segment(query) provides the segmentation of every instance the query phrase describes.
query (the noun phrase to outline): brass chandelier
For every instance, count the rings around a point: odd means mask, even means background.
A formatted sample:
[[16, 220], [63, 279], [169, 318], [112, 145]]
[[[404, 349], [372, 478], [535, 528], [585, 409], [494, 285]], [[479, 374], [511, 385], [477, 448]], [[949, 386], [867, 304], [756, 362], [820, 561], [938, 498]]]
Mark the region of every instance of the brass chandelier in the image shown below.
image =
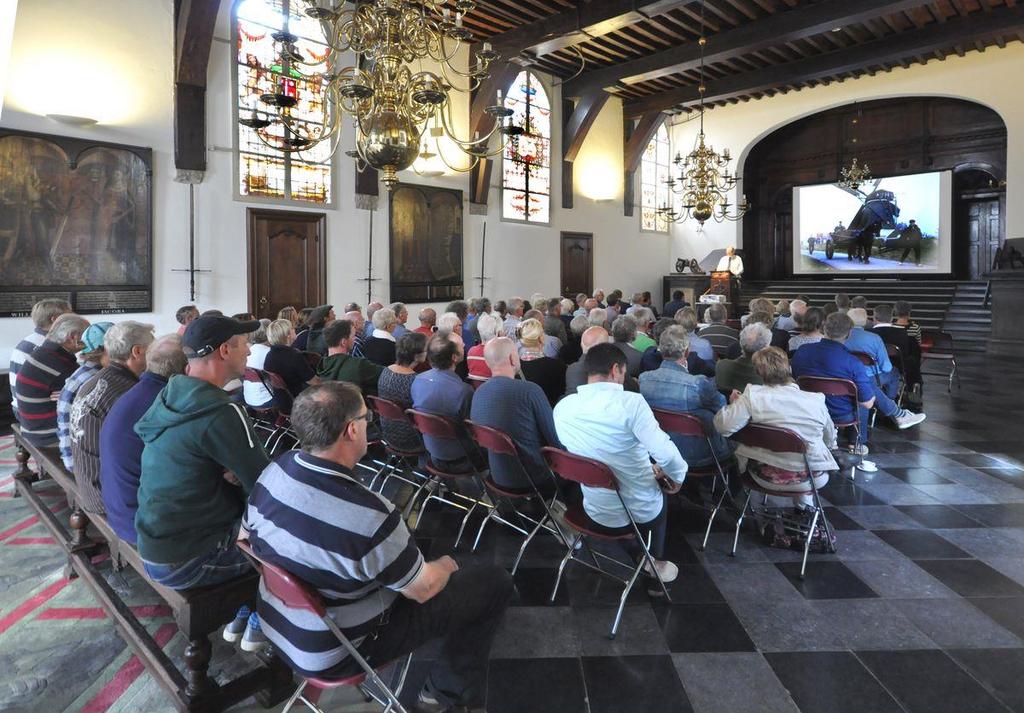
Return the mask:
[[678, 180], [670, 176], [665, 182], [671, 193], [681, 197], [681, 211], [676, 211], [671, 204], [660, 207], [658, 211], [665, 220], [678, 224], [692, 217], [702, 226], [706, 220], [713, 219], [717, 222], [740, 220], [750, 208], [745, 195], [734, 211], [728, 195], [741, 179], [738, 175], [730, 174], [728, 168], [731, 158], [728, 147], [720, 154], [705, 142], [704, 121], [705, 114], [704, 99], [706, 92], [704, 68], [704, 52], [707, 41], [704, 35], [704, 1], [701, 5], [701, 27], [699, 40], [700, 64], [698, 91], [700, 95], [699, 119], [700, 129], [693, 149], [685, 158], [677, 154], [673, 162], [679, 170]]
[[[332, 7], [321, 7], [322, 0], [301, 0], [305, 14], [321, 23], [328, 49], [326, 58], [306, 58], [297, 45], [298, 37], [284, 30], [273, 34], [282, 79], [273, 92], [260, 96], [261, 108], [239, 122], [252, 129], [265, 145], [286, 153], [300, 153], [326, 141], [333, 156], [340, 142], [343, 114], [351, 115], [356, 131], [356, 149], [348, 152], [361, 168], [368, 166], [381, 171], [384, 183], [391, 189], [398, 183], [397, 173], [412, 166], [416, 159], [439, 156], [448, 168], [462, 172], [472, 169], [482, 159], [500, 154], [507, 140], [524, 132], [510, 123], [511, 110], [504, 106], [500, 91], [494, 104], [484, 111], [496, 120], [488, 133], [470, 138], [459, 137], [453, 127], [451, 92], [472, 93], [489, 75], [490, 65], [501, 56], [486, 42], [474, 53], [466, 72], [454, 64], [462, 44], [473, 40], [472, 33], [462, 25], [464, 16], [475, 8], [474, 0], [363, 0], [342, 11], [340, 2], [331, 0]], [[295, 82], [288, 79], [297, 75], [322, 94], [321, 101], [325, 109], [323, 122], [313, 125], [292, 119], [290, 111], [298, 103]], [[470, 159], [468, 165], [453, 165], [444, 154], [441, 140], [446, 138]], [[500, 147], [489, 153], [489, 141], [496, 133], [503, 137]], [[354, 52], [355, 62], [344, 67], [343, 53]], [[431, 153], [424, 137], [428, 131], [435, 144]], [[435, 71], [423, 70], [424, 62]]]
[[[849, 167], [845, 166], [841, 167], [840, 174], [840, 180], [836, 182], [839, 187], [849, 189], [855, 191], [859, 189], [860, 185], [869, 181], [873, 178], [867, 163], [858, 165], [858, 158], [854, 156]], [[855, 146], [858, 142], [856, 130], [861, 114], [860, 108], [858, 114], [853, 118], [851, 123], [853, 128], [852, 135], [850, 143]]]

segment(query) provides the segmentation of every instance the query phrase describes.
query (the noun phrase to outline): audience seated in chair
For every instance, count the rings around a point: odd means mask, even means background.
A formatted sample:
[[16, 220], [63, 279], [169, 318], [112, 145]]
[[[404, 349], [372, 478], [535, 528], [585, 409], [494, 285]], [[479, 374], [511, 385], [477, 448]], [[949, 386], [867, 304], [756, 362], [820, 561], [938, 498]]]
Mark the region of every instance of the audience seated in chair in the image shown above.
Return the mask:
[[[33, 331], [18, 342], [12, 351], [10, 356], [8, 377], [11, 397], [12, 411], [17, 418], [16, 380], [18, 371], [35, 348], [43, 343], [54, 321], [62, 314], [71, 312], [71, 306], [66, 300], [55, 298], [45, 298], [34, 303], [30, 314], [34, 327]], [[196, 308], [189, 306], [192, 310]]]
[[543, 310], [544, 314], [542, 322], [544, 330], [547, 335], [558, 339], [560, 343], [559, 350], [568, 340], [567, 328], [565, 322], [561, 319], [562, 313], [561, 298], [555, 297], [543, 301], [542, 305], [535, 305], [536, 308]]
[[105, 333], [104, 344], [109, 363], [79, 389], [70, 413], [69, 426], [71, 437], [78, 505], [88, 512], [103, 514], [105, 510], [101, 494], [100, 459], [100, 433], [103, 424], [114, 404], [138, 382], [139, 376], [146, 368], [146, 351], [154, 339], [153, 326], [129, 320], [117, 323]]
[[[412, 408], [413, 404], [411, 389], [420, 365], [425, 362], [428, 338], [424, 334], [417, 332], [408, 332], [396, 343], [396, 363], [381, 371], [375, 393], [380, 397], [396, 403], [404, 409]], [[423, 439], [407, 420], [387, 420], [381, 421], [382, 432], [385, 440], [395, 449], [410, 453], [423, 451]]]
[[893, 366], [887, 352], [884, 342], [880, 336], [864, 329], [868, 319], [866, 310], [858, 307], [852, 307], [847, 313], [854, 325], [845, 345], [850, 352], [860, 352], [870, 356], [874, 364], [868, 368], [868, 374], [880, 384], [883, 390], [889, 398], [895, 399], [899, 392], [900, 374]]
[[689, 351], [713, 367], [715, 358], [714, 350], [711, 342], [707, 339], [698, 335], [696, 331], [698, 324], [697, 312], [691, 307], [687, 307], [678, 311], [674, 316], [676, 323], [683, 327], [689, 336]]
[[356, 331], [354, 326], [349, 320], [336, 320], [325, 327], [324, 336], [329, 355], [318, 364], [318, 376], [321, 381], [342, 381], [355, 384], [366, 395], [376, 395], [379, 381], [383, 368], [366, 358], [354, 356], [352, 352], [355, 342]]
[[719, 461], [726, 460], [732, 453], [728, 441], [714, 433], [713, 417], [726, 403], [725, 398], [717, 390], [715, 381], [704, 376], [690, 374], [687, 369], [689, 338], [684, 328], [676, 324], [661, 333], [658, 348], [663, 359], [659, 369], [642, 373], [639, 378], [640, 392], [652, 408], [691, 414], [700, 418], [711, 437], [714, 454], [710, 450], [707, 439], [674, 435], [672, 439], [689, 467], [700, 467], [712, 465], [717, 457]]
[[84, 348], [76, 355], [80, 365], [65, 381], [57, 401], [57, 434], [60, 453], [64, 467], [70, 472], [74, 472], [74, 464], [70, 426], [70, 419], [72, 406], [79, 389], [100, 370], [107, 365], [107, 355], [103, 341], [107, 330], [114, 326], [112, 322], [99, 322], [89, 326], [85, 331], [82, 338]]
[[569, 334], [569, 340], [561, 349], [559, 353], [559, 358], [568, 365], [578, 362], [582, 356], [582, 350], [581, 339], [582, 335], [589, 327], [589, 320], [584, 316], [574, 316], [570, 321], [568, 330]]
[[[690, 374], [699, 374], [713, 379], [715, 375], [715, 361], [706, 362], [690, 350], [687, 357], [687, 368]], [[661, 366], [662, 358], [656, 346], [647, 349], [642, 356], [640, 369], [641, 373], [657, 369]], [[652, 331], [652, 336], [655, 340], [659, 340], [664, 331], [673, 326], [680, 326], [677, 321], [671, 318], [664, 317], [656, 322]], [[625, 386], [626, 390], [635, 390], [630, 387], [630, 381], [628, 377]]]
[[717, 361], [715, 380], [717, 387], [720, 391], [728, 393], [734, 390], [743, 392], [749, 384], [762, 384], [761, 379], [754, 366], [752, 358], [754, 354], [770, 345], [772, 335], [770, 330], [763, 324], [756, 322], [747, 325], [740, 333], [739, 344], [742, 350], [742, 355], [735, 359], [725, 359]]
[[627, 375], [636, 378], [639, 374], [641, 369], [642, 353], [633, 346], [637, 333], [637, 323], [634, 317], [627, 315], [623, 315], [613, 320], [611, 331], [613, 343], [623, 354], [627, 361]]
[[[877, 385], [869, 375], [863, 363], [846, 348], [845, 343], [853, 327], [853, 322], [847, 314], [838, 312], [825, 319], [824, 330], [825, 338], [816, 343], [803, 345], [792, 359], [792, 371], [795, 377], [808, 376], [838, 378], [851, 381], [857, 386], [859, 407], [857, 416], [860, 426], [857, 454], [868, 455], [869, 411], [874, 405], [881, 414], [892, 418], [900, 429], [910, 428], [925, 420], [925, 414], [915, 414], [899, 407]], [[842, 423], [855, 420], [849, 400], [843, 397], [827, 396], [826, 402], [834, 421]]]
[[[242, 376], [249, 351], [246, 336], [258, 327], [258, 322], [241, 323], [227, 317], [203, 316], [189, 324], [182, 339], [188, 362], [188, 374], [172, 378], [134, 428], [144, 444], [136, 518], [137, 546], [149, 578], [171, 589], [183, 590], [225, 582], [245, 574], [252, 566], [234, 545], [246, 500], [269, 459], [243, 407], [231, 401], [222, 386]], [[241, 638], [243, 650], [259, 650], [266, 646], [256, 617], [244, 607], [224, 631], [225, 640], [233, 642]]]
[[121, 539], [131, 544], [136, 544], [135, 516], [138, 506], [138, 492], [141, 474], [141, 462], [144, 444], [133, 427], [148, 410], [171, 378], [184, 373], [187, 363], [180, 334], [172, 334], [157, 339], [146, 349], [146, 371], [141, 374], [138, 381], [114, 403], [102, 424], [99, 436], [100, 491], [108, 523]]
[[422, 309], [419, 313], [418, 318], [420, 325], [414, 331], [422, 334], [428, 338], [433, 334], [436, 328], [437, 314], [435, 309], [427, 307]]
[[690, 306], [688, 302], [685, 301], [683, 290], [674, 290], [671, 295], [672, 300], [664, 305], [662, 313], [665, 317], [672, 318], [681, 309]]
[[[503, 568], [491, 564], [461, 568], [450, 556], [427, 562], [392, 503], [363, 486], [354, 476], [354, 468], [367, 451], [366, 426], [369, 413], [357, 389], [348, 384], [328, 383], [308, 390], [296, 401], [292, 423], [303, 444], [302, 450], [285, 453], [261, 473], [250, 500], [244, 523], [253, 552], [261, 559], [295, 574], [319, 591], [332, 618], [372, 666], [382, 666], [409, 653], [436, 638], [444, 639], [438, 657], [433, 661], [415, 711], [482, 710], [486, 691], [486, 675], [491, 644], [513, 593], [512, 578]], [[276, 598], [261, 583], [258, 607], [275, 650], [296, 672], [325, 679], [344, 678], [361, 672], [359, 667], [319, 619]]]
[[636, 320], [637, 326], [637, 333], [636, 338], [632, 341], [632, 346], [642, 355], [648, 348], [657, 346], [657, 343], [650, 334], [655, 320], [653, 311], [646, 307], [638, 304], [629, 314]]
[[[668, 435], [661, 431], [650, 407], [641, 395], [625, 392], [622, 385], [627, 373], [626, 357], [616, 344], [596, 344], [588, 351], [584, 361], [589, 383], [580, 386], [576, 394], [565, 397], [553, 410], [557, 436], [569, 451], [604, 463], [610, 467], [618, 481], [622, 498], [645, 538], [650, 532], [650, 552], [657, 562], [658, 574], [665, 583], [673, 582], [678, 573], [677, 565], [664, 560], [667, 516], [666, 493], [678, 492], [686, 475], [687, 465]], [[583, 487], [583, 507], [588, 516], [601, 526], [611, 529], [629, 527], [629, 522], [615, 491]], [[662, 590], [652, 572], [648, 572], [648, 592], [655, 596]]]
[[793, 318], [792, 313], [792, 305], [789, 300], [781, 299], [775, 304], [775, 310], [778, 316], [775, 323], [774, 327], [784, 331], [791, 332], [796, 329], [796, 323]]
[[[520, 367], [520, 359], [514, 343], [506, 337], [499, 337], [488, 342], [483, 352], [493, 376], [474, 393], [469, 418], [476, 424], [495, 428], [509, 434], [519, 449], [522, 462], [533, 482], [546, 498], [554, 494], [554, 485], [540, 456], [540, 449], [544, 446], [562, 447], [555, 431], [551, 407], [548, 398], [538, 384], [516, 378]], [[498, 485], [509, 489], [531, 491], [531, 483], [524, 480], [521, 470], [516, 464], [510, 462], [511, 456], [488, 452], [491, 476]]]
[[403, 303], [399, 302], [395, 302], [388, 307], [395, 314], [395, 328], [392, 335], [396, 341], [402, 336], [409, 331], [406, 325], [409, 318], [408, 307]]
[[[319, 379], [305, 354], [290, 345], [294, 343], [295, 336], [293, 328], [288, 320], [276, 320], [267, 327], [267, 336], [270, 349], [264, 360], [264, 370], [274, 373], [283, 379], [290, 393], [295, 396], [308, 386], [319, 383]], [[323, 328], [318, 330], [318, 340], [323, 342]], [[326, 354], [326, 342], [324, 348]]]
[[565, 394], [565, 384], [566, 364], [559, 359], [548, 356], [544, 346], [547, 341], [555, 339], [546, 334], [540, 322], [533, 318], [524, 320], [520, 327], [521, 339], [519, 349], [519, 355], [523, 377], [539, 385], [552, 406]]
[[799, 323], [800, 332], [796, 335], [791, 336], [788, 342], [788, 354], [793, 354], [802, 346], [806, 344], [813, 344], [821, 341], [824, 337], [822, 330], [825, 320], [824, 309], [816, 307], [808, 307], [801, 316]]
[[481, 342], [472, 347], [467, 354], [467, 363], [468, 377], [470, 381], [481, 382], [485, 381], [491, 377], [490, 370], [484, 357], [484, 348], [486, 343], [498, 336], [501, 331], [501, 322], [496, 316], [488, 313], [483, 313], [477, 319], [475, 323], [477, 333]]
[[315, 308], [310, 312], [306, 325], [306, 329], [293, 336], [293, 340], [289, 345], [300, 351], [310, 351], [326, 355], [326, 346], [323, 342], [322, 332], [325, 325], [335, 319], [335, 314], [332, 305], [322, 305]]
[[893, 307], [893, 326], [901, 327], [905, 329], [908, 335], [920, 344], [922, 335], [922, 327], [911, 319], [912, 310], [912, 306], [910, 302], [904, 300], [900, 300], [895, 303]]
[[[802, 319], [809, 306], [807, 302], [798, 298], [790, 301], [789, 306], [792, 325], [788, 330], [791, 336], [800, 332], [801, 328]], [[777, 326], [782, 327], [782, 325], [777, 324]], [[788, 347], [783, 351], [788, 351]]]
[[[837, 445], [836, 431], [823, 394], [801, 391], [793, 378], [788, 358], [780, 348], [768, 347], [753, 354], [753, 364], [763, 384], [752, 384], [743, 392], [733, 391], [728, 406], [715, 415], [714, 424], [720, 435], [729, 436], [739, 431], [749, 423], [785, 428], [797, 433], [808, 445], [807, 459], [814, 474], [815, 487], [822, 488], [827, 484], [830, 472], [839, 468], [831, 452]], [[780, 454], [740, 444], [735, 450], [741, 470], [745, 469], [755, 482], [778, 491], [805, 490], [808, 476], [803, 459], [799, 454]], [[794, 505], [799, 509], [812, 507], [812, 495], [794, 495]]]
[[[265, 360], [270, 351], [267, 331], [273, 320], [265, 319], [259, 319], [260, 327], [249, 336], [250, 348], [250, 354], [247, 360], [247, 367], [263, 371], [265, 371]], [[278, 320], [288, 321], [294, 331], [294, 321], [285, 317], [281, 317], [279, 312]], [[292, 314], [296, 314], [294, 308], [289, 308], [292, 310]]]
[[769, 329], [772, 335], [771, 345], [781, 349], [786, 350], [791, 337], [790, 332], [773, 327], [775, 320], [771, 312], [763, 310], [759, 310], [750, 314], [746, 322], [747, 326], [754, 323], [760, 323]]
[[870, 331], [880, 337], [885, 344], [896, 346], [899, 350], [904, 375], [907, 384], [912, 390], [915, 386], [919, 388], [922, 382], [921, 369], [921, 352], [920, 343], [909, 335], [907, 329], [903, 326], [893, 324], [893, 309], [891, 305], [878, 305], [873, 309], [874, 325]]
[[518, 328], [523, 318], [524, 310], [524, 300], [520, 297], [512, 297], [508, 302], [508, 313], [502, 325], [505, 336], [513, 340], [518, 340]]
[[389, 308], [382, 307], [373, 313], [373, 330], [370, 337], [363, 344], [363, 357], [381, 367], [386, 367], [393, 363], [395, 358], [395, 345], [396, 339], [393, 333], [397, 325], [395, 313]]
[[727, 325], [728, 311], [724, 304], [715, 303], [708, 306], [705, 311], [705, 318], [708, 322], [707, 326], [700, 330], [699, 337], [709, 342], [718, 358], [734, 359], [740, 356], [741, 352], [739, 345], [739, 331]]

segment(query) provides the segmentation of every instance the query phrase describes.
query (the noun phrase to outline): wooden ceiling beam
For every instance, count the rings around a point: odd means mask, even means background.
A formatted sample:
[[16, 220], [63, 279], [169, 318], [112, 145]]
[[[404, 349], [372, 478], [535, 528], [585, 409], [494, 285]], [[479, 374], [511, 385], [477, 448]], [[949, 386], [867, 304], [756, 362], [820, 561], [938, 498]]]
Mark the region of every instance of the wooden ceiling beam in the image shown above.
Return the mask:
[[[897, 62], [909, 56], [932, 55], [958, 43], [982, 41], [1000, 33], [1014, 33], [1024, 29], [1024, 6], [995, 8], [989, 13], [980, 13], [973, 16], [951, 19], [946, 22], [908, 31], [896, 36], [864, 43], [847, 48], [797, 61], [723, 79], [710, 85], [706, 101], [719, 101], [795, 82], [855, 71], [884, 62]], [[624, 103], [624, 110], [627, 116], [637, 117], [654, 111], [664, 111], [682, 104], [696, 103], [700, 98], [695, 86]]]
[[[835, 27], [866, 20], [888, 12], [920, 4], [920, 0], [904, 0], [886, 3], [882, 0], [827, 0], [821, 3], [776, 14], [712, 36], [705, 50], [705, 62], [711, 63], [770, 48], [779, 43], [823, 34]], [[609, 87], [619, 82], [632, 84], [694, 68], [699, 65], [699, 48], [696, 43], [688, 43], [622, 64], [590, 71], [567, 83], [563, 89], [566, 96], [577, 96], [592, 87]]]

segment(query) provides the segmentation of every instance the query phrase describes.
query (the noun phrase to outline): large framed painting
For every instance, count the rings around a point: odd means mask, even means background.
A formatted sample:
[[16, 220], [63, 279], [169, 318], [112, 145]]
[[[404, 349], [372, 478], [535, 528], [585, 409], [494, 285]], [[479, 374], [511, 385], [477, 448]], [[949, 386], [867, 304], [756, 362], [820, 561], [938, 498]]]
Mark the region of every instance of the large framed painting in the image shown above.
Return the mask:
[[448, 301], [463, 298], [463, 194], [461, 190], [401, 184], [392, 191], [390, 197], [390, 301], [395, 302], [415, 303]]
[[34, 302], [46, 296], [67, 299], [77, 313], [152, 312], [152, 149], [32, 133], [0, 128], [0, 317], [27, 316]]

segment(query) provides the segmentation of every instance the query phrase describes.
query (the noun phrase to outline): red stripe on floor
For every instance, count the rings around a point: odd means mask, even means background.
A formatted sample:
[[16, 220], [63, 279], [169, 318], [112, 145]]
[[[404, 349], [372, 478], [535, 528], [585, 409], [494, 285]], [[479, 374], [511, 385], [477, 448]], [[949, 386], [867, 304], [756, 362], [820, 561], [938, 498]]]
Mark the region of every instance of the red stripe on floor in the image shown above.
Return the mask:
[[[133, 655], [114, 675], [112, 679], [91, 699], [81, 708], [81, 713], [105, 713], [144, 671], [143, 665], [137, 657]], [[176, 625], [168, 623], [161, 626], [154, 636], [156, 643], [162, 647], [166, 645], [177, 631]]]
[[[101, 619], [106, 617], [104, 610], [98, 607], [50, 607], [35, 617], [38, 620], [96, 619]], [[168, 606], [156, 604], [158, 605], [144, 605], [131, 607], [132, 614], [140, 618], [151, 618], [171, 616], [172, 612]]]
[[32, 516], [25, 520], [0, 533], [0, 540], [3, 540], [39, 522], [38, 516]]
[[69, 582], [69, 580], [61, 580], [56, 582], [34, 596], [25, 601], [0, 620], [0, 634], [4, 633], [19, 621], [36, 609], [51, 599], [65, 587]]
[[6, 544], [13, 545], [26, 545], [49, 544], [56, 544], [56, 540], [51, 537], [24, 537], [20, 538], [14, 538], [8, 541]]

